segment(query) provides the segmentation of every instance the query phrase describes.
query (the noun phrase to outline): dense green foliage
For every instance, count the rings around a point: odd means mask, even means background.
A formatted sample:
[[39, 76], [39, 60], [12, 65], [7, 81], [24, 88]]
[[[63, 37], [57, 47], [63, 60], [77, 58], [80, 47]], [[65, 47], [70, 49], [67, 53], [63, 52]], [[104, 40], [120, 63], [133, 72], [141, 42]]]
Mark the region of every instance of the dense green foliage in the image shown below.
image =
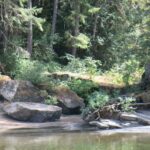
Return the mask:
[[[86, 56], [90, 56], [101, 61], [104, 69], [112, 67], [114, 63], [121, 63], [134, 58], [142, 64], [149, 60], [149, 29], [150, 19], [149, 12], [150, 12], [148, 0], [139, 0], [141, 1], [133, 0], [109, 1], [105, 0], [99, 1], [83, 0], [78, 3], [78, 1], [60, 0], [58, 4], [58, 9], [56, 26], [56, 30], [52, 38], [51, 35], [52, 29], [51, 29], [54, 1], [47, 1], [47, 0], [32, 2], [33, 7], [30, 10], [27, 6], [27, 0], [20, 0], [20, 3], [14, 0], [7, 1], [0, 1], [1, 9], [0, 35], [1, 41], [1, 55], [5, 56], [8, 51], [18, 52], [20, 47], [26, 50], [27, 35], [28, 29], [27, 22], [32, 20], [33, 24], [33, 48], [32, 57], [39, 60], [50, 61], [55, 55], [55, 51], [60, 56], [64, 56], [65, 53], [70, 53], [74, 47], [78, 50], [76, 55], [82, 58]], [[76, 36], [73, 30], [78, 30], [78, 34]], [[79, 10], [77, 10], [76, 5], [79, 5]], [[52, 50], [51, 44], [53, 44], [53, 48]]]
[[65, 82], [68, 87], [72, 90], [76, 92], [77, 94], [86, 99], [89, 94], [94, 90], [97, 90], [98, 89], [98, 85], [97, 84], [92, 82], [92, 81], [77, 79], [70, 79], [72, 80], [67, 80], [69, 81]]
[[119, 98], [121, 105], [122, 111], [127, 112], [135, 110], [134, 109], [131, 105], [132, 103], [136, 101], [136, 99], [132, 97], [128, 97], [122, 98], [121, 97]]
[[[62, 84], [68, 87], [87, 100], [87, 103], [93, 107], [104, 104], [108, 99], [108, 95], [104, 92], [98, 92], [98, 84], [93, 82], [95, 76], [99, 75], [105, 77], [115, 84], [123, 84], [128, 85], [139, 82], [138, 81], [143, 72], [143, 66], [150, 61], [150, 2], [147, 0], [116, 0], [112, 1], [108, 0], [72, 0], [59, 0], [57, 4], [55, 0], [39, 0], [35, 1], [29, 0], [0, 0], [0, 70], [1, 74], [6, 74], [16, 79], [30, 80], [35, 84], [39, 84], [46, 83], [54, 86]], [[65, 71], [79, 74], [82, 76], [87, 75], [90, 80], [74, 79], [70, 78], [66, 80], [57, 80], [47, 77], [48, 73], [56, 72], [57, 71]], [[50, 101], [51, 97], [46, 101]]]
[[89, 107], [93, 108], [97, 108], [105, 106], [106, 104], [109, 100], [109, 96], [106, 92], [102, 91], [96, 91], [94, 92], [87, 97]]

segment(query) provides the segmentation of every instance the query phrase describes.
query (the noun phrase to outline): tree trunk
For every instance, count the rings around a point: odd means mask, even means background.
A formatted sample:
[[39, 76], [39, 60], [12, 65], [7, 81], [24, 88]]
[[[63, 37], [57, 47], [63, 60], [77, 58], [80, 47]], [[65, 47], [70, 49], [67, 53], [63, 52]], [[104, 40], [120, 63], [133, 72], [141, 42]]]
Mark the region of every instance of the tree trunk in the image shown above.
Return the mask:
[[53, 13], [52, 25], [52, 29], [51, 34], [54, 35], [56, 28], [57, 17], [58, 5], [58, 0], [54, 0], [54, 4]]
[[56, 27], [57, 18], [58, 4], [59, 0], [54, 0], [54, 4], [53, 13], [52, 23], [51, 36], [51, 47], [53, 50], [53, 37], [55, 33]]
[[[95, 39], [97, 31], [97, 27], [99, 15], [97, 12], [94, 17], [96, 18], [94, 18], [93, 31], [93, 39]], [[97, 7], [99, 7], [100, 3], [98, 0], [95, 5]]]
[[93, 39], [95, 39], [97, 31], [97, 27], [98, 19], [98, 14], [96, 14], [94, 19], [93, 32]]
[[[28, 26], [28, 32], [27, 45], [27, 51], [28, 51], [31, 56], [32, 54], [32, 47], [33, 35], [33, 31], [32, 20], [30, 20]], [[28, 8], [31, 9], [32, 9], [32, 0], [28, 0]]]
[[[8, 28], [6, 24], [5, 25], [5, 21], [3, 21], [2, 20], [1, 24], [0, 28], [1, 26], [0, 33], [0, 48], [4, 50], [6, 49], [7, 43], [7, 39], [8, 33], [7, 35], [8, 31], [7, 32]], [[0, 20], [6, 19], [5, 18], [5, 16], [7, 16], [6, 12], [5, 8], [6, 10], [5, 6], [7, 2], [6, 2], [3, 0], [1, 3], [0, 10], [1, 14], [0, 15]]]
[[[74, 7], [75, 12], [75, 16], [74, 20], [75, 18], [74, 32], [74, 37], [76, 38], [79, 34], [79, 29], [80, 15], [80, 1], [79, 0], [75, 0]], [[74, 40], [72, 52], [73, 57], [74, 56], [76, 56], [77, 51], [77, 47], [74, 45], [76, 44]]]

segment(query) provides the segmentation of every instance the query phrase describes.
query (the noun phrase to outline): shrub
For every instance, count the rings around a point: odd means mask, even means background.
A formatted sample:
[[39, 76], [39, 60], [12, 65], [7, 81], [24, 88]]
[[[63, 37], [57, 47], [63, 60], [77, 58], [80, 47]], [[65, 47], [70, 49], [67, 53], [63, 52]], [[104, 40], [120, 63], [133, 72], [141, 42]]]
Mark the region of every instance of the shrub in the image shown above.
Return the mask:
[[56, 97], [48, 95], [49, 96], [45, 99], [45, 103], [51, 105], [56, 105], [58, 102]]
[[103, 91], [98, 91], [100, 92], [96, 91], [94, 92], [87, 97], [88, 105], [88, 107], [95, 109], [96, 108], [102, 107], [109, 101], [109, 97], [107, 93]]
[[49, 61], [47, 65], [47, 71], [50, 72], [60, 71], [61, 69], [61, 65], [54, 61]]
[[100, 64], [102, 63], [98, 60], [95, 60], [90, 57], [86, 57], [85, 59], [75, 58], [74, 56], [70, 55], [66, 55], [66, 59], [67, 58], [69, 62], [68, 65], [63, 68], [63, 69], [68, 71], [68, 70], [72, 72], [78, 73], [87, 74], [91, 76], [96, 75], [94, 74], [100, 73], [100, 70], [98, 70], [98, 66], [102, 65]]
[[19, 59], [18, 62], [16, 69], [14, 72], [16, 80], [17, 79], [28, 80], [35, 84], [39, 84], [45, 82], [49, 81], [48, 80], [48, 78], [47, 78], [45, 74], [44, 76], [44, 72], [48, 70], [47, 69], [44, 64], [38, 61], [33, 61], [32, 59], [32, 61], [29, 59]]
[[133, 111], [134, 109], [131, 105], [132, 103], [136, 101], [136, 99], [132, 97], [124, 97], [126, 98], [119, 97], [119, 100], [121, 104], [121, 107], [122, 111], [127, 112]]
[[86, 98], [93, 90], [98, 89], [98, 84], [95, 83], [89, 80], [74, 79], [71, 79], [65, 82], [63, 82], [61, 83], [67, 86], [73, 91], [75, 92], [80, 96], [84, 98]]
[[133, 84], [139, 82], [140, 79], [143, 72], [143, 68], [140, 68], [140, 64], [139, 61], [138, 62], [135, 58], [131, 58], [133, 59], [130, 59], [126, 61], [121, 64], [117, 65], [119, 64], [114, 65], [114, 67], [109, 71], [104, 74], [105, 75], [111, 78], [113, 78], [113, 82], [116, 83], [128, 85]]
[[13, 75], [14, 77], [14, 71], [15, 71], [18, 60], [18, 58], [16, 54], [12, 51], [7, 51], [9, 52], [6, 52], [2, 54], [0, 52], [0, 63], [4, 64], [5, 66], [5, 74], [6, 74], [12, 77]]

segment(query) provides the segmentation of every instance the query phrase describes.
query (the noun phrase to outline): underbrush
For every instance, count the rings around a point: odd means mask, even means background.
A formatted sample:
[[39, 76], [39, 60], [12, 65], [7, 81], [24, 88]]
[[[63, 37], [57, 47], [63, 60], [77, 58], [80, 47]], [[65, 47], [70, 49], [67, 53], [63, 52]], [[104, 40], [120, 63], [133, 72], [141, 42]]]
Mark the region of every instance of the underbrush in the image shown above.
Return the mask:
[[49, 72], [55, 71], [59, 69], [59, 65], [56, 64], [58, 63], [53, 62], [49, 63], [45, 63], [41, 61], [26, 59], [18, 59], [18, 61], [16, 67], [14, 72], [13, 70], [13, 73], [16, 79], [27, 80], [31, 81], [32, 83], [37, 84], [46, 83], [50, 81], [51, 80], [47, 77], [46, 73]]
[[109, 101], [110, 97], [106, 92], [101, 90], [102, 91], [95, 91], [89, 95], [88, 96], [87, 98], [88, 104], [87, 106], [90, 108], [94, 109], [105, 106], [105, 104]]
[[98, 84], [95, 83], [89, 80], [73, 79], [69, 79], [60, 83], [64, 86], [66, 86], [83, 98], [86, 99], [89, 94], [93, 91], [99, 88]]
[[15, 72], [14, 71], [15, 77], [16, 79], [27, 80], [28, 80], [36, 84], [36, 83], [40, 83], [48, 81], [46, 80], [48, 79], [44, 76], [43, 71], [44, 73], [47, 69], [44, 64], [41, 63], [37, 61], [33, 61], [26, 59], [28, 60], [24, 59], [20, 59], [19, 61], [18, 59], [18, 62]]
[[119, 64], [114, 65], [114, 67], [113, 67], [108, 71], [103, 74], [103, 76], [104, 76], [111, 79], [114, 84], [125, 85], [130, 85], [134, 84], [139, 83], [139, 82], [141, 79], [141, 77], [144, 71], [144, 68], [142, 67], [140, 67], [140, 63], [137, 61], [133, 59], [134, 60], [129, 60], [119, 65]]
[[[15, 57], [11, 57], [12, 61], [11, 59], [7, 66], [13, 65], [7, 70], [16, 78], [14, 79], [28, 80], [35, 84], [44, 84], [44, 83], [48, 84], [50, 88], [62, 85], [67, 87], [76, 93], [81, 97], [84, 98], [85, 102], [87, 108], [92, 108], [94, 109], [99, 107], [103, 107], [111, 98], [119, 96], [120, 92], [117, 91], [110, 94], [107, 90], [101, 90], [99, 84], [91, 79], [95, 76], [101, 76], [101, 75], [107, 78], [112, 81], [113, 84], [130, 85], [136, 83], [139, 81], [143, 72], [143, 68], [141, 68], [139, 62], [133, 59], [122, 63], [121, 65], [116, 64], [113, 68], [106, 72], [106, 70], [102, 75], [102, 71], [100, 67], [101, 66], [100, 61], [95, 60], [90, 57], [86, 57], [85, 59], [76, 58], [70, 55], [66, 56], [68, 60], [68, 65], [62, 67], [62, 66], [55, 61], [50, 61], [46, 63], [42, 61], [37, 60], [33, 60], [29, 58], [21, 58], [14, 55], [13, 56]], [[89, 76], [91, 78], [87, 79], [78, 79], [71, 77], [67, 77], [67, 79], [56, 79], [48, 77], [46, 73], [54, 72], [58, 72], [56, 71], [67, 71], [73, 73], [79, 73], [81, 76], [85, 74]], [[46, 103], [56, 103], [55, 98], [48, 97], [46, 101], [48, 102]], [[124, 108], [127, 109], [128, 105]], [[13, 64], [13, 60], [14, 62], [16, 64]], [[10, 58], [7, 55], [8, 59]]]
[[66, 55], [65, 59], [66, 57], [68, 61], [68, 64], [62, 68], [65, 71], [69, 71], [74, 73], [85, 74], [90, 76], [90, 77], [101, 74], [102, 73], [100, 68], [101, 64], [102, 63], [98, 60], [95, 60], [91, 57], [86, 57], [83, 59], [73, 57], [75, 56], [70, 55]]

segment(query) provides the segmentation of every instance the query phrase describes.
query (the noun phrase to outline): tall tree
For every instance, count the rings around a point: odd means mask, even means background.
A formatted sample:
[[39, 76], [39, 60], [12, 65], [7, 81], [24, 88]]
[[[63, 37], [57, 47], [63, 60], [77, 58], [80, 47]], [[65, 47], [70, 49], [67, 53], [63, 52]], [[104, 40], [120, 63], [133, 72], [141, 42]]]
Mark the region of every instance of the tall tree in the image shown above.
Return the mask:
[[54, 0], [53, 14], [52, 21], [52, 28], [51, 32], [52, 36], [55, 34], [56, 26], [57, 18], [58, 4], [59, 0]]
[[[74, 20], [74, 37], [76, 38], [79, 34], [79, 29], [80, 15], [80, 0], [75, 0], [74, 3], [74, 13], [75, 11]], [[75, 43], [75, 39], [74, 41], [74, 45], [72, 51], [72, 55], [76, 56], [77, 50], [76, 44]]]
[[94, 39], [95, 39], [97, 31], [98, 20], [99, 16], [99, 9], [100, 11], [99, 1], [97, 1], [96, 4], [94, 11], [95, 10], [93, 13], [94, 13], [94, 17], [93, 28], [93, 36], [92, 34], [93, 38]]
[[[28, 32], [27, 45], [27, 49], [30, 55], [32, 55], [32, 47], [33, 35], [33, 31], [32, 20], [32, 16], [29, 21], [28, 28]], [[32, 6], [32, 0], [28, 0], [28, 8], [31, 12]]]
[[56, 28], [57, 16], [58, 6], [59, 0], [54, 0], [53, 11], [52, 23], [51, 36], [51, 47], [53, 50], [53, 41]]

